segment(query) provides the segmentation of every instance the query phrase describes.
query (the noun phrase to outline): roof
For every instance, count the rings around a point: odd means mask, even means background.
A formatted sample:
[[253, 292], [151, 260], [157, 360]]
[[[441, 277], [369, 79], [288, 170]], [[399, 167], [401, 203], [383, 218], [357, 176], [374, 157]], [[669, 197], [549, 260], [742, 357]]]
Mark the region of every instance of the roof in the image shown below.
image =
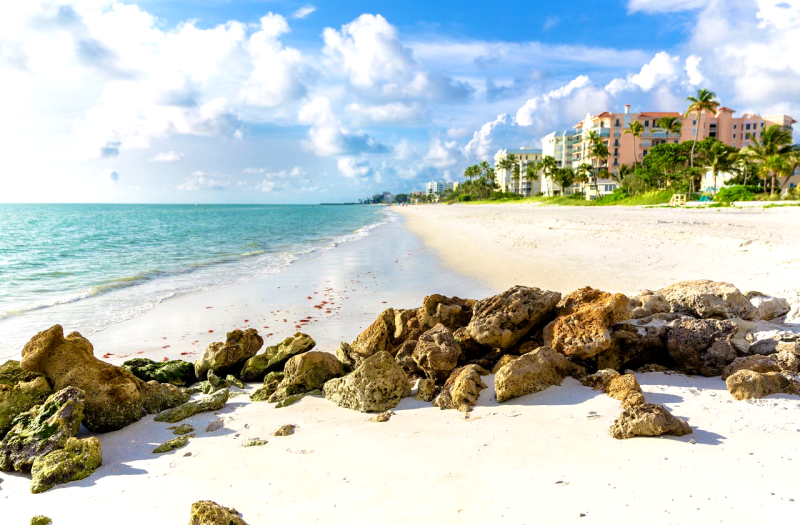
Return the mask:
[[734, 112], [735, 114], [735, 110], [732, 109], [724, 106], [718, 108], [718, 111], [725, 111]]
[[683, 114], [676, 112], [643, 112], [638, 115], [640, 117], [682, 117]]
[[520, 155], [542, 154], [542, 149], [525, 148], [527, 149], [503, 149], [499, 150], [495, 156], [496, 157], [509, 154]]

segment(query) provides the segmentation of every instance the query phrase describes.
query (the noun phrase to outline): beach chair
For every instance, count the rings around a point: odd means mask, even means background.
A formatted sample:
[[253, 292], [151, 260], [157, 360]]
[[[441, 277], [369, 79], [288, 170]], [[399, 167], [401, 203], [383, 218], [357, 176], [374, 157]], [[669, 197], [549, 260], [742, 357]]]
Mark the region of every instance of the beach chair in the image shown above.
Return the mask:
[[687, 198], [686, 194], [673, 194], [670, 200], [669, 205], [670, 206], [682, 206], [686, 204]]

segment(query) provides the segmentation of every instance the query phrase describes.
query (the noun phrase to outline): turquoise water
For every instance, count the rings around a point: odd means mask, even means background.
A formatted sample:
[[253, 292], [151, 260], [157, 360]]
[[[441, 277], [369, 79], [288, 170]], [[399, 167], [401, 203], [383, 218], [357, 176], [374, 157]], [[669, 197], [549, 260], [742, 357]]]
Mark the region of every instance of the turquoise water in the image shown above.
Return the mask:
[[388, 217], [383, 208], [370, 206], [165, 205], [37, 204], [33, 205], [0, 205], [0, 357], [15, 353], [41, 326], [58, 322], [88, 335], [110, 325], [142, 314], [162, 301], [176, 297], [258, 279], [275, 273], [298, 258], [315, 256], [338, 245], [362, 237]]

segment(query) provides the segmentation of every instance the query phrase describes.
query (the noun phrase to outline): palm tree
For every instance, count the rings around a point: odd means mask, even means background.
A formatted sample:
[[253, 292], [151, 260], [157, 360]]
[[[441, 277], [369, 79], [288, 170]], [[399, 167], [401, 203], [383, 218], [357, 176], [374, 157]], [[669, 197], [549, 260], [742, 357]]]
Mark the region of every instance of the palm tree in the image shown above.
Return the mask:
[[702, 167], [712, 172], [714, 183], [714, 190], [717, 191], [717, 177], [720, 172], [728, 172], [733, 168], [736, 161], [737, 154], [736, 149], [718, 141], [711, 144], [711, 146], [701, 151], [699, 158]]
[[593, 161], [595, 158], [600, 159], [600, 166], [597, 167], [597, 171], [595, 176], [599, 178], [600, 168], [607, 164], [607, 160], [609, 155], [609, 150], [605, 142], [602, 141], [595, 143], [592, 149], [592, 157]]
[[544, 156], [541, 164], [541, 168], [544, 175], [552, 180], [552, 176], [557, 168], [557, 162], [554, 157], [550, 156]]
[[[685, 114], [687, 118], [694, 111], [696, 118], [699, 130], [700, 118], [701, 113], [706, 111], [711, 112], [715, 112], [720, 103], [714, 99], [716, 96], [714, 92], [704, 89], [699, 89], [696, 97], [690, 96], [686, 98], [690, 103]], [[691, 152], [690, 161], [690, 167], [694, 168], [694, 157], [695, 149], [698, 139], [699, 133], [695, 132], [694, 140]]]
[[533, 182], [539, 180], [539, 176], [538, 172], [539, 166], [535, 161], [529, 161], [525, 168], [525, 174], [524, 178], [528, 181], [530, 188], [530, 195], [533, 195]]
[[554, 172], [552, 176], [555, 182], [560, 186], [561, 196], [565, 196], [565, 188], [571, 186], [575, 179], [575, 175], [574, 171], [570, 168], [557, 168]]
[[791, 151], [787, 155], [787, 168], [783, 174], [786, 178], [783, 183], [780, 184], [781, 189], [784, 189], [800, 164], [800, 145], [796, 144], [791, 147]]
[[581, 189], [582, 193], [585, 192], [584, 185], [589, 182], [593, 174], [593, 167], [585, 163], [581, 163], [575, 171], [574, 177], [574, 181], [581, 183]]
[[771, 125], [764, 133], [760, 142], [753, 133], [749, 133], [748, 137], [753, 143], [742, 149], [741, 154], [751, 158], [761, 166], [759, 170], [764, 178], [764, 184], [766, 189], [767, 179], [771, 180], [772, 185], [770, 194], [774, 193], [777, 174], [785, 172], [791, 159], [794, 155], [791, 132], [778, 125]]
[[498, 161], [496, 165], [496, 169], [501, 171], [503, 179], [505, 180], [513, 166], [513, 162], [509, 155], [503, 157]]
[[513, 183], [513, 188], [517, 193], [522, 194], [521, 181], [521, 169], [519, 163], [514, 163], [512, 168], [511, 179]]
[[636, 148], [636, 139], [641, 136], [644, 131], [644, 127], [641, 122], [633, 120], [629, 124], [629, 128], [623, 131], [623, 135], [626, 134], [631, 134], [633, 138], [634, 165], [638, 163], [638, 154]]
[[665, 132], [666, 136], [666, 141], [668, 142], [671, 133], [680, 134], [682, 127], [681, 120], [677, 117], [671, 117], [667, 116], [659, 119], [656, 124], [657, 128]]

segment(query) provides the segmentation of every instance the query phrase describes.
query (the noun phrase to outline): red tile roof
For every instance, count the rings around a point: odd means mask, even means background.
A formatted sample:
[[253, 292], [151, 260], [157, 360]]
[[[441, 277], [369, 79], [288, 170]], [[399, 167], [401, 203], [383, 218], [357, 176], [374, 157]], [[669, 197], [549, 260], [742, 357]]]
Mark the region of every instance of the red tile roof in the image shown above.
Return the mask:
[[644, 112], [637, 115], [640, 117], [679, 117], [683, 116], [680, 112], [650, 112], [644, 113]]

